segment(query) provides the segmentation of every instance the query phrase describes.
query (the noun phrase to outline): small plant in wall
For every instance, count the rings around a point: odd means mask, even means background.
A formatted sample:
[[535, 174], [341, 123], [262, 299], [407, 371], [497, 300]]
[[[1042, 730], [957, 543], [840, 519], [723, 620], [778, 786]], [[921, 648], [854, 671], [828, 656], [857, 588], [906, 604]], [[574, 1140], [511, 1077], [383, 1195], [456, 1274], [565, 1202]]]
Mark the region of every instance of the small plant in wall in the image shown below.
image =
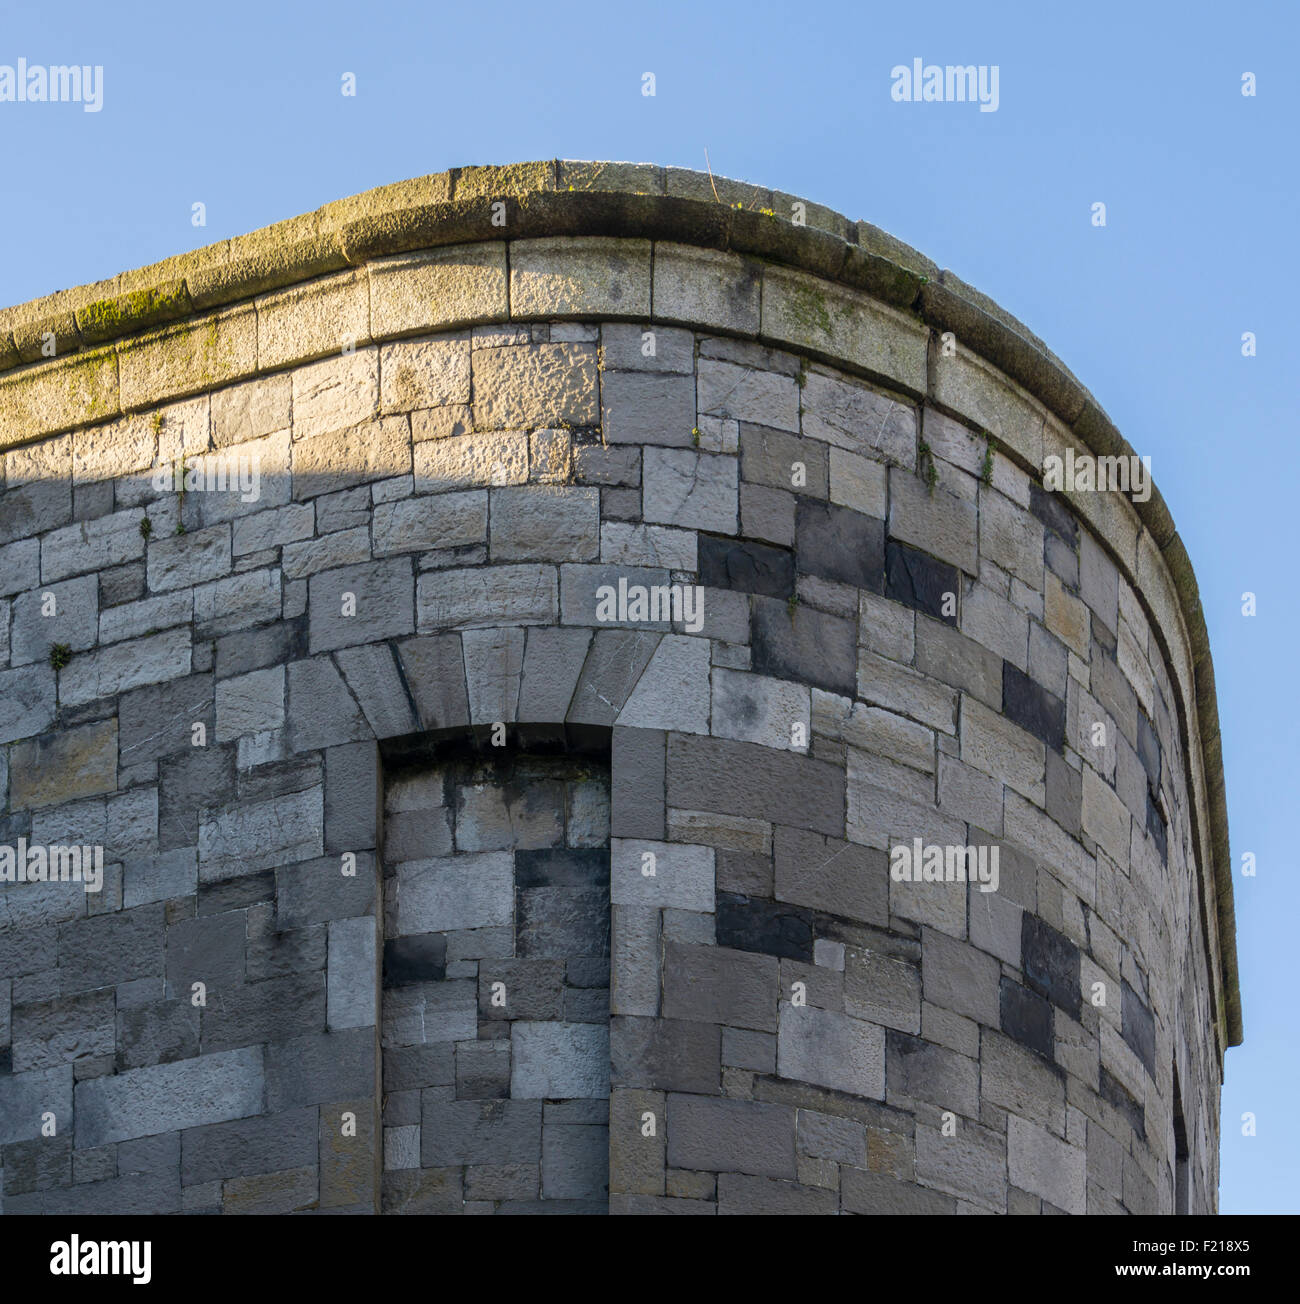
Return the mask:
[[139, 522], [139, 530], [141, 537], [146, 541], [150, 540], [153, 530], [152, 522], [146, 514]]
[[691, 431], [692, 443], [694, 447], [699, 448], [701, 437], [701, 433], [698, 427], [693, 427]]
[[51, 646], [49, 656], [49, 663], [52, 669], [59, 671], [68, 665], [71, 659], [72, 653], [70, 645], [63, 643], [56, 643]]
[[926, 484], [929, 492], [932, 494], [938, 482], [938, 471], [931, 447], [926, 441], [922, 440], [919, 445], [918, 452], [918, 471]]
[[981, 480], [984, 485], [991, 487], [993, 482], [994, 454], [996, 443], [995, 437], [985, 431], [986, 446], [981, 469]]

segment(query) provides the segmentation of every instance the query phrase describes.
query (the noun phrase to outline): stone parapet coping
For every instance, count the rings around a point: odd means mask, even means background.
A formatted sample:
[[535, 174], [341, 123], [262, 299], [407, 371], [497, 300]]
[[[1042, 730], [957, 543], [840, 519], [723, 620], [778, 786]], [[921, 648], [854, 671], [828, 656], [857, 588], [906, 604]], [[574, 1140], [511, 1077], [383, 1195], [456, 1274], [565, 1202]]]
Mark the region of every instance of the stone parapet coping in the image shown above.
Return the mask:
[[[933, 400], [934, 341], [946, 331], [1034, 397], [1085, 446], [1097, 455], [1128, 456], [1133, 451], [1092, 395], [1036, 336], [994, 302], [881, 229], [789, 194], [689, 170], [642, 164], [549, 160], [495, 167], [466, 167], [381, 187], [265, 228], [105, 280], [0, 310], [0, 451], [71, 426], [66, 422], [35, 430], [6, 406], [10, 383], [29, 377], [61, 384], [55, 369], [74, 368], [64, 387], [81, 411], [78, 425], [104, 420], [122, 412], [116, 342], [198, 317], [210, 318], [207, 330], [186, 352], [199, 367], [213, 362], [212, 386], [229, 383], [249, 371], [223, 365], [239, 344], [228, 339], [239, 313], [223, 312], [267, 294], [394, 255], [451, 246], [571, 236], [648, 240], [720, 251], [786, 266], [865, 293], [930, 332], [929, 381], [917, 386], [895, 372], [887, 382]], [[1242, 1026], [1226, 801], [1213, 666], [1205, 620], [1190, 560], [1158, 488], [1147, 502], [1132, 504], [1172, 576], [1190, 642], [1199, 740], [1208, 802], [1227, 1045], [1242, 1042]], [[771, 341], [809, 354], [818, 352], [787, 337]], [[44, 397], [39, 385], [27, 401]]]

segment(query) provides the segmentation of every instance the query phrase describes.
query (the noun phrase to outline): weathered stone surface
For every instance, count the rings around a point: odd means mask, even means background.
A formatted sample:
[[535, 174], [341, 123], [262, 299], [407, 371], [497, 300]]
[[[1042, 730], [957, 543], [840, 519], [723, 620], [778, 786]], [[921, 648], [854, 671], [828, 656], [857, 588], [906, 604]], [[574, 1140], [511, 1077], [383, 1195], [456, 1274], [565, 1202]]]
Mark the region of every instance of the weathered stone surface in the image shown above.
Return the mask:
[[580, 344], [545, 344], [502, 347], [478, 351], [474, 359], [474, 425], [483, 430], [516, 430], [540, 427], [589, 426], [599, 423], [598, 377], [594, 346]]
[[310, 646], [313, 653], [412, 633], [415, 629], [411, 564], [408, 558], [394, 558], [390, 560], [316, 574], [309, 581], [308, 615], [310, 624]]
[[845, 1015], [808, 1006], [799, 1007], [782, 1003], [778, 1036], [778, 1072], [780, 1076], [823, 1086], [855, 1095], [881, 1099], [885, 1089], [885, 1055], [884, 1032], [880, 1027]]
[[511, 1097], [516, 1100], [607, 1096], [609, 1087], [609, 1031], [598, 1024], [574, 1024], [520, 1021], [512, 1027], [512, 1056]]
[[668, 1098], [667, 1141], [667, 1162], [671, 1167], [789, 1179], [795, 1178], [794, 1110], [776, 1105], [734, 1100], [720, 1100], [675, 1093]]
[[68, 730], [62, 733], [17, 744], [12, 753], [12, 802], [17, 807], [37, 807], [116, 790], [118, 732], [117, 721], [109, 720]]
[[252, 1048], [209, 1055], [175, 1064], [139, 1069], [79, 1083], [76, 1092], [76, 1139], [79, 1148], [247, 1117], [259, 1113], [263, 1107], [264, 1080], [261, 1049]]
[[738, 522], [738, 467], [736, 458], [697, 453], [689, 450], [648, 448], [643, 452], [643, 511], [646, 520], [688, 528], [735, 534]]

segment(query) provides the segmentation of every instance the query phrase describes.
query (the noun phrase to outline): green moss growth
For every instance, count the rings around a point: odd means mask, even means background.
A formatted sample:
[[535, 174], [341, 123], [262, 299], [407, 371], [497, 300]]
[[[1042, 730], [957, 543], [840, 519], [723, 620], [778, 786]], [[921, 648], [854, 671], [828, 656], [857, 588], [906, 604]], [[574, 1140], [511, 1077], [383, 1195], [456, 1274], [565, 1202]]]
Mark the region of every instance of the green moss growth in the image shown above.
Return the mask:
[[986, 432], [986, 438], [987, 442], [981, 469], [981, 482], [987, 486], [991, 486], [993, 481], [995, 438]]
[[72, 652], [69, 644], [58, 643], [51, 646], [49, 656], [49, 663], [52, 669], [59, 671], [68, 665], [71, 659]]
[[829, 336], [832, 330], [832, 322], [823, 293], [810, 286], [798, 285], [792, 292], [790, 307], [790, 314], [798, 324], [808, 331], [816, 329]]
[[153, 527], [150, 519], [146, 514], [139, 523], [139, 531], [141, 536], [144, 540], [148, 541], [152, 534]]

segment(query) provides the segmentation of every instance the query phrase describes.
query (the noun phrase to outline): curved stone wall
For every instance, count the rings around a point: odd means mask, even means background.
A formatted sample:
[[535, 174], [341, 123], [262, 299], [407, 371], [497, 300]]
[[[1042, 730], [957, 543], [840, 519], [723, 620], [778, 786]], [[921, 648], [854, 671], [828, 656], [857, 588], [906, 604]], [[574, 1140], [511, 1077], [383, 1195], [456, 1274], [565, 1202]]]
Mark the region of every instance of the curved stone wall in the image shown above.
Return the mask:
[[[553, 163], [463, 171], [376, 191], [252, 236], [0, 315], [0, 775], [6, 844], [103, 847], [103, 886], [30, 881], [0, 886], [0, 1150], [6, 1210], [518, 1211], [554, 1200], [617, 1212], [1162, 1212], [1215, 1209], [1221, 1057], [1241, 1036], [1213, 676], [1190, 568], [1159, 497], [1045, 487], [1046, 459], [1130, 453], [1090, 396], [1022, 326], [882, 232], [770, 191], [664, 169]], [[565, 814], [539, 830], [531, 794]]]

